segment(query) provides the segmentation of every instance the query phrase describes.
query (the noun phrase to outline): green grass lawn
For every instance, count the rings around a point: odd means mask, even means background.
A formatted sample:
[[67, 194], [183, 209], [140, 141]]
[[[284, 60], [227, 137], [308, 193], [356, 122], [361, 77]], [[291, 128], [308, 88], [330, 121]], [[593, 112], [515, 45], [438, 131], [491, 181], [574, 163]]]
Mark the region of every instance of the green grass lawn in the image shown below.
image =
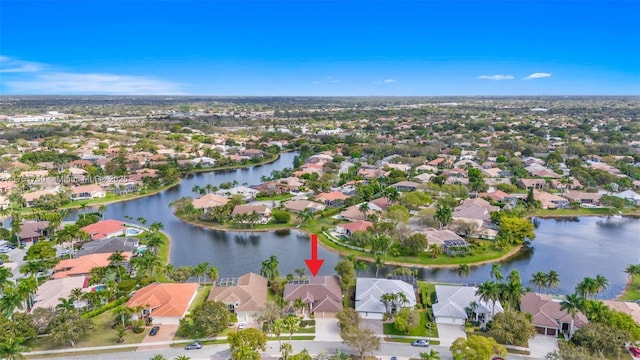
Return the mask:
[[632, 281], [628, 284], [623, 293], [618, 299], [619, 300], [631, 301], [640, 300], [640, 276], [636, 275], [632, 277]]
[[[91, 318], [95, 326], [94, 330], [84, 336], [76, 343], [76, 347], [87, 347], [111, 345], [118, 345], [117, 340], [116, 332], [111, 326], [116, 316], [113, 309]], [[64, 349], [71, 348], [69, 343], [57, 344], [52, 342], [49, 337], [43, 337], [34, 342], [27, 344], [31, 351], [59, 349]], [[135, 334], [131, 331], [127, 331], [122, 344], [140, 343], [146, 336], [148, 329], [139, 334]]]
[[[534, 212], [529, 215], [534, 216], [546, 217], [561, 216], [578, 216], [601, 215], [605, 216], [608, 215], [614, 215], [619, 212], [616, 210], [605, 208], [579, 208], [577, 209], [538, 209]], [[638, 208], [626, 208], [621, 210], [623, 214], [627, 215], [638, 214]]]
[[277, 200], [275, 201], [282, 200], [286, 200], [291, 198], [295, 195], [293, 195], [289, 193], [284, 193], [286, 194], [272, 195], [274, 196], [256, 198], [256, 201], [272, 201]]
[[205, 302], [211, 290], [212, 286], [210, 285], [200, 285], [198, 289], [197, 294], [194, 300], [190, 306], [188, 311], [191, 312], [197, 306]]
[[[426, 325], [430, 323], [427, 318], [427, 311], [431, 310], [419, 310], [420, 314], [420, 322], [419, 326], [411, 330], [407, 333], [396, 330], [393, 323], [383, 323], [383, 333], [386, 335], [413, 336], [418, 336], [425, 337], [429, 336]], [[433, 323], [431, 332], [430, 337], [438, 337], [438, 333], [437, 326]]]
[[431, 307], [433, 301], [435, 297], [435, 284], [421, 281], [418, 281], [418, 287], [421, 300], [423, 307]]

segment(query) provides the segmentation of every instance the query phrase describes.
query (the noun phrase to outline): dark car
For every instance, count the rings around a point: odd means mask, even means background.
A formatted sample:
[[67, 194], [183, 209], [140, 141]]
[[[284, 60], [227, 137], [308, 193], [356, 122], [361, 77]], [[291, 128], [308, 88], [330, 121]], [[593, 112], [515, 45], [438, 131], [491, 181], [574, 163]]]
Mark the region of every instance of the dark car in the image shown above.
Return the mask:
[[204, 346], [200, 343], [198, 342], [194, 342], [185, 346], [184, 350], [195, 350], [200, 349]]
[[158, 332], [160, 328], [158, 327], [160, 326], [153, 326], [150, 331], [149, 335], [151, 336], [155, 336]]
[[413, 341], [411, 344], [412, 346], [423, 347], [428, 347], [429, 345], [429, 341], [424, 339], [418, 339], [420, 340]]
[[391, 359], [392, 360], [397, 360], [397, 357], [396, 356], [392, 356]]

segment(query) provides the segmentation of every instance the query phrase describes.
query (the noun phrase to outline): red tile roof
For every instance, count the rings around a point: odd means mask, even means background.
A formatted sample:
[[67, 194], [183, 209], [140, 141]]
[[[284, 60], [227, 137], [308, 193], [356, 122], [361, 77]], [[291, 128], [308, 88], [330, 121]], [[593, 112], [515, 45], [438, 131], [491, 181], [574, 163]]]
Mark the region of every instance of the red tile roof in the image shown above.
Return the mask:
[[105, 238], [111, 235], [125, 230], [125, 226], [124, 222], [112, 219], [108, 219], [92, 224], [86, 226], [80, 229], [91, 235], [92, 240], [96, 240]]
[[166, 317], [183, 317], [186, 313], [198, 290], [198, 283], [155, 283], [138, 290], [127, 302], [125, 306], [133, 308], [141, 306], [147, 309], [151, 309], [151, 316]]

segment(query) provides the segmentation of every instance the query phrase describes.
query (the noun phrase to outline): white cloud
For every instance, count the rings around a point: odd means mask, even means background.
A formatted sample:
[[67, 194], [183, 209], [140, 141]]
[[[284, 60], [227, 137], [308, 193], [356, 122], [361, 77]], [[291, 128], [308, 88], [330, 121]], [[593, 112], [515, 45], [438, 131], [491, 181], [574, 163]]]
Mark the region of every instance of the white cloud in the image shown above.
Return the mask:
[[538, 79], [543, 78], [547, 78], [552, 76], [552, 74], [548, 73], [534, 73], [524, 78], [524, 80]]
[[6, 85], [11, 93], [26, 94], [92, 94], [137, 95], [181, 94], [181, 84], [171, 82], [148, 77], [97, 73], [52, 72], [39, 74], [32, 78], [23, 80], [7, 81]]
[[389, 84], [394, 83], [397, 81], [394, 79], [389, 78], [389, 79], [374, 81], [371, 83], [375, 84]]
[[0, 73], [16, 73], [33, 72], [40, 71], [43, 67], [43, 65], [35, 62], [31, 62], [14, 59], [10, 57], [0, 55]]
[[478, 76], [478, 79], [489, 80], [511, 80], [515, 78], [511, 75], [505, 75], [499, 74], [497, 75], [484, 75]]

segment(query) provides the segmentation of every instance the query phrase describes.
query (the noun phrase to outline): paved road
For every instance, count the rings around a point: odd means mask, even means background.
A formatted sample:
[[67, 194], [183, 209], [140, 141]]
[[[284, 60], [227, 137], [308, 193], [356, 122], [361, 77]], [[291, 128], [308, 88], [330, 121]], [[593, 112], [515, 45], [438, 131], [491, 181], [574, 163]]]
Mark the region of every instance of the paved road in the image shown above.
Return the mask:
[[[69, 354], [64, 359], [91, 360], [145, 360], [149, 359], [156, 354], [161, 354], [168, 359], [172, 359], [177, 356], [183, 354], [188, 356], [193, 360], [225, 360], [230, 358], [230, 355], [227, 344], [213, 345], [206, 346], [199, 350], [191, 350], [187, 351], [182, 348], [176, 348], [146, 351], [134, 351], [98, 354], [80, 354], [76, 356]], [[375, 354], [380, 359], [388, 359], [392, 356], [397, 356], [399, 360], [406, 360], [410, 358], [419, 358], [419, 353], [426, 349], [413, 347], [408, 344], [400, 343], [390, 343], [384, 342], [380, 350]], [[293, 346], [296, 353], [306, 348], [313, 355], [323, 352], [332, 353], [337, 349], [350, 353], [354, 351], [340, 342], [302, 341], [294, 341]], [[279, 347], [278, 342], [272, 341], [268, 343], [268, 349], [263, 355], [263, 359], [277, 359], [279, 355]], [[432, 346], [436, 351], [440, 352], [442, 360], [453, 360], [447, 346]], [[508, 359], [519, 360], [534, 359], [527, 356], [509, 355]]]

